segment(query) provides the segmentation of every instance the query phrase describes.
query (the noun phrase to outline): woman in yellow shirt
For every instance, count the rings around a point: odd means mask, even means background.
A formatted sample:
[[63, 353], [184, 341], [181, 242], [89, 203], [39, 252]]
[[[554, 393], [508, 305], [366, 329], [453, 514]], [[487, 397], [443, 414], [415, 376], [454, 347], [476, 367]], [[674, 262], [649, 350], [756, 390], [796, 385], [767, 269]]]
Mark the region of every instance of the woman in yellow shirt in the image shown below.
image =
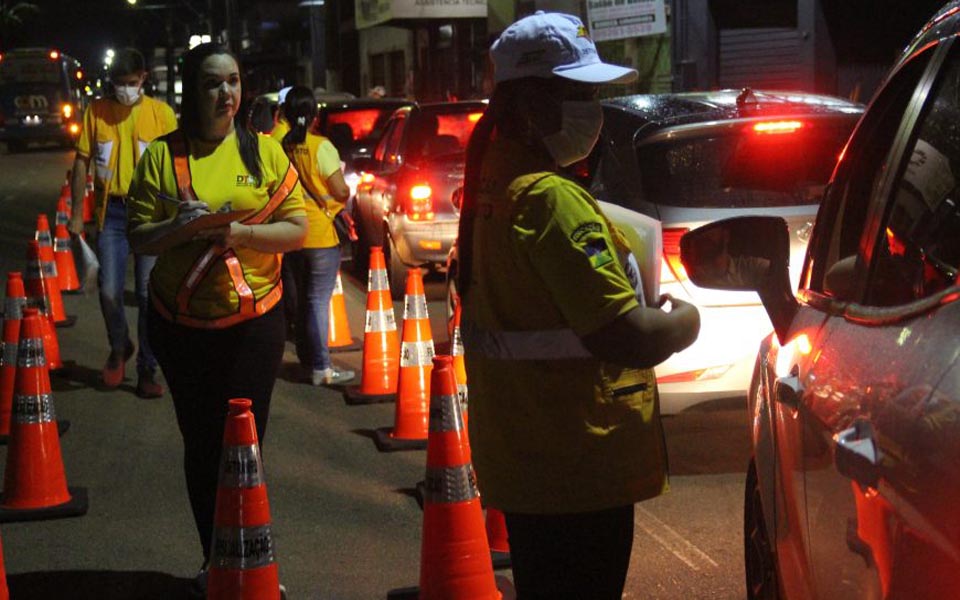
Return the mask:
[[317, 115], [317, 103], [311, 91], [304, 86], [294, 86], [285, 96], [284, 111], [291, 127], [282, 140], [283, 146], [300, 175], [304, 191], [309, 231], [302, 250], [287, 254], [284, 260], [297, 276], [296, 344], [298, 357], [310, 372], [313, 385], [346, 383], [355, 377], [353, 371], [339, 369], [333, 366], [328, 348], [329, 306], [335, 284], [341, 256], [338, 238], [332, 220], [343, 208], [349, 196], [349, 189], [344, 179], [337, 150], [328, 139], [310, 131]]
[[[188, 492], [206, 564], [210, 554], [219, 462], [228, 399], [240, 397], [252, 399], [259, 440], [263, 443], [272, 390], [283, 354], [285, 322], [281, 308], [280, 254], [301, 247], [308, 225], [298, 176], [278, 143], [233, 124], [241, 99], [241, 81], [236, 59], [216, 44], [202, 44], [184, 55], [182, 112], [179, 129], [153, 142], [145, 151], [134, 177], [128, 202], [129, 238], [136, 251], [159, 256], [150, 278], [149, 336], [171, 392], [184, 444], [184, 466]], [[194, 219], [212, 219], [211, 213], [235, 211], [235, 220], [214, 227], [200, 228]], [[195, 581], [198, 594], [205, 585], [205, 567]]]

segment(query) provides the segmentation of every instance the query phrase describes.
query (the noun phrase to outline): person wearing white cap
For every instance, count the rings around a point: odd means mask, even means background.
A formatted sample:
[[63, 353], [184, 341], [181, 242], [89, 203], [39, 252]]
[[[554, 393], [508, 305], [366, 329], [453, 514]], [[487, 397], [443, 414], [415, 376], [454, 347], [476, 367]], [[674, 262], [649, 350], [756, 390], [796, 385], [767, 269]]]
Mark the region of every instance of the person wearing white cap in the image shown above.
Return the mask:
[[621, 599], [632, 547], [635, 503], [667, 491], [666, 455], [653, 366], [691, 344], [699, 332], [699, 314], [693, 305], [664, 296], [673, 308], [648, 307], [634, 285], [627, 240], [607, 219], [591, 194], [563, 174], [563, 169], [587, 157], [601, 132], [603, 114], [598, 101], [599, 84], [634, 82], [636, 70], [602, 62], [582, 22], [576, 16], [538, 12], [509, 26], [491, 46], [496, 89], [469, 142], [458, 244], [463, 337], [470, 394], [469, 435], [479, 488], [486, 505], [505, 512], [517, 596], [524, 600], [589, 598], [594, 600]]
[[278, 90], [278, 108], [276, 114], [276, 122], [274, 127], [270, 134], [273, 138], [282, 144], [282, 140], [290, 129], [290, 125], [286, 118], [284, 110], [284, 106], [287, 94], [292, 89], [291, 85]]

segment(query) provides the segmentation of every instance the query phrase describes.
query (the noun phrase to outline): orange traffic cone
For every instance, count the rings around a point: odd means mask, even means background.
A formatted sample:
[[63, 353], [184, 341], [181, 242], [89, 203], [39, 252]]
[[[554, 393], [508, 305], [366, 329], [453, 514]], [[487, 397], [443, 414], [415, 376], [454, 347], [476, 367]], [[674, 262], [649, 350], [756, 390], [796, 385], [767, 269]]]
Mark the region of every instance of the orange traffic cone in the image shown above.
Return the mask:
[[88, 174], [87, 173], [85, 193], [83, 198], [82, 213], [82, 219], [84, 223], [89, 223], [95, 221], [95, 210], [94, 183], [92, 175]]
[[399, 344], [395, 318], [382, 247], [372, 247], [370, 257], [361, 379], [361, 386], [348, 386], [344, 392], [345, 401], [349, 404], [368, 404], [394, 401], [397, 393], [399, 361]]
[[214, 533], [210, 559], [207, 600], [280, 600], [278, 568], [274, 554], [269, 506], [254, 417], [249, 399], [231, 399], [225, 424], [214, 520]]
[[35, 309], [27, 308], [24, 312], [18, 349], [17, 367], [11, 429], [2, 497], [0, 501], [0, 522], [50, 519], [84, 515], [88, 507], [86, 490], [82, 488], [68, 488], [64, 471], [41, 329], [42, 316]]
[[378, 428], [374, 439], [380, 451], [414, 450], [426, 448], [428, 433], [429, 399], [430, 395], [430, 373], [435, 352], [421, 273], [418, 268], [408, 269], [406, 284], [398, 390], [396, 402], [394, 428]]
[[454, 314], [452, 322], [451, 351], [453, 362], [453, 366], [457, 383], [458, 395], [464, 415], [464, 422], [468, 423], [468, 399], [467, 376], [465, 365], [464, 350], [460, 327], [461, 315], [461, 307], [458, 299], [454, 308]]
[[23, 280], [20, 272], [9, 272], [7, 277], [4, 307], [4, 313], [2, 345], [3, 349], [0, 355], [0, 443], [6, 443], [10, 432], [10, 422], [13, 399], [17, 361], [17, 353], [22, 317], [26, 302]]
[[329, 310], [328, 349], [332, 352], [342, 352], [360, 349], [360, 341], [352, 337], [346, 312], [346, 307], [340, 271], [338, 270], [335, 287], [330, 301]]
[[66, 214], [69, 219], [72, 207], [72, 171], [68, 169], [66, 172], [64, 183], [62, 184], [58, 200], [58, 205], [57, 209], [59, 218], [60, 207], [59, 203], [60, 201], [64, 202]]
[[[63, 303], [50, 229], [46, 214], [41, 213], [37, 219], [37, 227], [35, 238], [39, 245], [39, 270], [41, 275], [47, 279], [47, 296], [49, 303], [49, 307], [55, 323], [57, 327], [69, 327], [75, 323], [76, 317], [67, 317]], [[30, 279], [31, 274], [29, 262], [30, 257], [28, 252], [28, 260], [27, 279]]]
[[53, 317], [50, 308], [48, 289], [55, 286], [45, 274], [41, 265], [39, 243], [35, 240], [28, 241], [27, 268], [24, 278], [25, 288], [28, 300], [25, 304], [29, 307], [36, 308], [45, 319], [41, 319], [42, 334], [46, 353], [46, 362], [50, 370], [54, 371], [63, 367], [58, 341], [55, 330]]
[[421, 600], [469, 599], [474, 600], [499, 600], [484, 524], [484, 520], [468, 443], [463, 426], [462, 413], [458, 405], [456, 384], [450, 356], [438, 356], [433, 359], [429, 438], [426, 463], [426, 491], [424, 508], [419, 591], [398, 590], [388, 593], [388, 599], [417, 597]]
[[63, 225], [67, 226], [69, 224], [70, 216], [70, 210], [68, 204], [68, 200], [61, 195], [57, 202], [54, 225]]
[[80, 291], [80, 284], [72, 251], [70, 236], [65, 224], [57, 224], [55, 227], [55, 233], [53, 250], [60, 288], [63, 293], [76, 293]]
[[485, 527], [488, 542], [491, 552], [491, 557], [494, 570], [510, 568], [511, 564], [510, 551], [508, 540], [508, 536], [504, 513], [496, 508], [486, 507]]
[[3, 558], [3, 552], [2, 543], [0, 543], [0, 600], [9, 600], [9, 589], [7, 584], [5, 566]]

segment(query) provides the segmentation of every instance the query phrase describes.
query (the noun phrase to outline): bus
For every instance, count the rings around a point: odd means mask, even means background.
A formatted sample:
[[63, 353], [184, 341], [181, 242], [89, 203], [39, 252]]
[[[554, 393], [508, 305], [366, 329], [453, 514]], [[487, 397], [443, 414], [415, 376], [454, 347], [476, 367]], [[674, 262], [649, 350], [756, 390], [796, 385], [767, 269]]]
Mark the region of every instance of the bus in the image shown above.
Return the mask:
[[9, 151], [16, 152], [24, 150], [28, 143], [55, 143], [71, 148], [80, 132], [82, 116], [86, 98], [80, 91], [85, 77], [78, 61], [56, 49], [46, 48], [22, 48], [0, 53], [0, 142], [5, 142]]

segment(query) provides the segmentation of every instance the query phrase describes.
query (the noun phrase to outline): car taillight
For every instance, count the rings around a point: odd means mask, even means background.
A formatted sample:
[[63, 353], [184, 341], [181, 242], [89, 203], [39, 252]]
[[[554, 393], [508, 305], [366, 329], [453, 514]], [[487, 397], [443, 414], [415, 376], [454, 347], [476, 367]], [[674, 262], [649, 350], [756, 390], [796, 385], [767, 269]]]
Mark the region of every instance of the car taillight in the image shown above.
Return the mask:
[[64, 103], [61, 108], [62, 113], [64, 118], [69, 119], [73, 116], [73, 106], [68, 103]]
[[769, 121], [756, 123], [752, 126], [755, 133], [762, 134], [784, 134], [793, 133], [803, 127], [803, 122], [796, 120], [782, 120], [780, 121]]
[[79, 124], [75, 123], [71, 123], [68, 128], [70, 134], [75, 136], [80, 134], [80, 128]]
[[433, 220], [435, 216], [432, 197], [432, 190], [430, 186], [426, 184], [418, 184], [411, 187], [407, 201], [405, 204], [405, 212], [408, 218], [415, 221]]
[[690, 229], [686, 228], [667, 228], [662, 231], [663, 245], [663, 257], [660, 276], [661, 284], [668, 283], [674, 283], [686, 280], [688, 277], [680, 259], [680, 238]]

